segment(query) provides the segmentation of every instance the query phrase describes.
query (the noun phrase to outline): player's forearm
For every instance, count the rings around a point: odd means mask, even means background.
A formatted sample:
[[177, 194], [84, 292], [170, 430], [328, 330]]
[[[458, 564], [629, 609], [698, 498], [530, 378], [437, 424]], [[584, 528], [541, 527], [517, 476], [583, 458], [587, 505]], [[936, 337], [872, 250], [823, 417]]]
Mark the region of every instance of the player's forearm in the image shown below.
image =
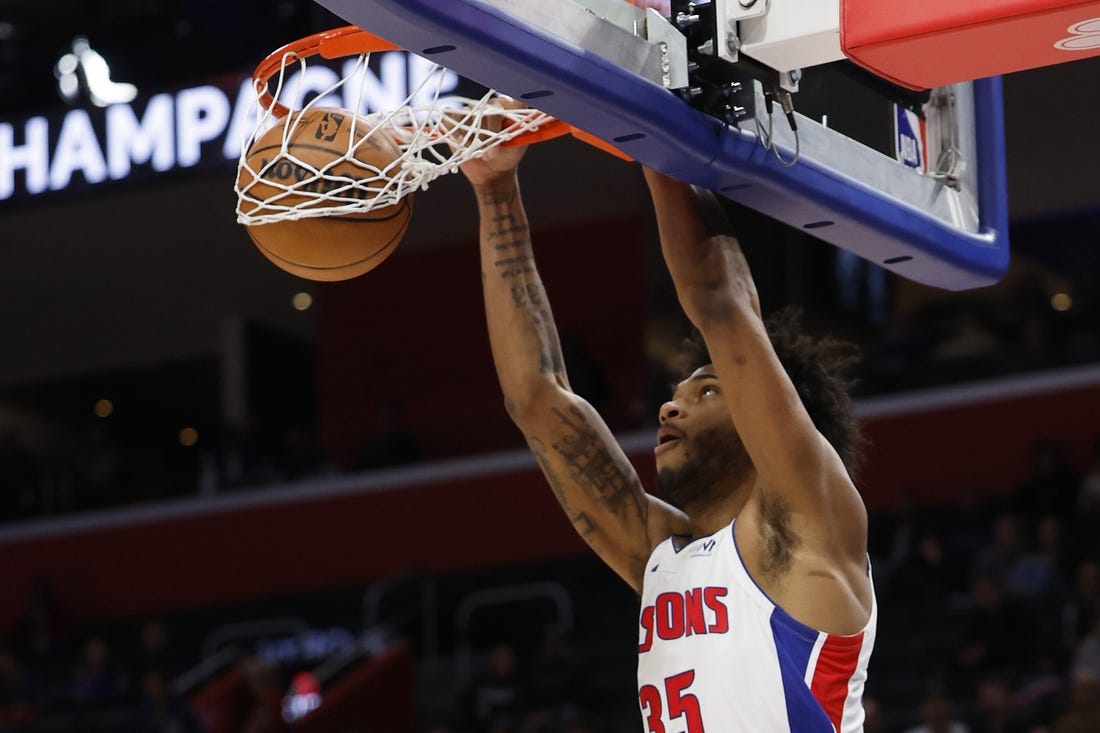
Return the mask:
[[646, 175], [655, 209], [663, 255], [685, 312], [695, 325], [702, 328], [705, 323], [716, 318], [723, 319], [739, 311], [760, 314], [758, 296], [746, 260], [726, 218], [713, 194], [647, 169]]
[[516, 179], [512, 176], [493, 183], [475, 187], [480, 217], [480, 244], [483, 288], [492, 353], [504, 395], [511, 411], [537, 396], [548, 383], [568, 387], [557, 331], [542, 282], [536, 268], [527, 220]]

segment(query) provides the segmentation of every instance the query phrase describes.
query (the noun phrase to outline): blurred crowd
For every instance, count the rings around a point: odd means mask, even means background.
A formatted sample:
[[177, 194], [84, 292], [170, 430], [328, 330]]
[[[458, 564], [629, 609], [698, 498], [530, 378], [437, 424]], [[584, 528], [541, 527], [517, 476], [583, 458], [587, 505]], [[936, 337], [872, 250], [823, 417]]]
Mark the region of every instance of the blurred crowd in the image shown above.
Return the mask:
[[112, 719], [119, 733], [202, 733], [203, 729], [187, 703], [172, 692], [172, 683], [191, 661], [171, 647], [163, 623], [152, 619], [130, 628], [124, 638], [112, 639], [100, 629], [83, 629], [78, 618], [55, 601], [49, 585], [40, 582], [14, 632], [0, 648], [0, 731], [44, 730], [38, 725], [51, 719], [69, 720], [75, 729], [80, 729], [83, 716], [113, 709], [119, 711]]
[[[966, 500], [940, 507], [900, 506], [895, 512], [871, 516], [871, 549], [880, 609], [880, 629], [865, 702], [868, 733], [1093, 733], [1100, 730], [1100, 439], [1088, 471], [1073, 471], [1054, 442], [1035, 445], [1033, 474], [994, 499], [982, 502]], [[118, 731], [171, 733], [211, 731], [186, 697], [172, 691], [181, 674], [201, 662], [196, 651], [171, 643], [165, 624], [157, 620], [124, 623], [107, 630], [82, 626], [79, 618], [59, 605], [44, 582], [37, 588], [15, 631], [0, 644], [0, 730], [35, 731], [34, 722], [46, 713], [74, 715], [123, 706]], [[455, 674], [420, 687], [421, 729], [424, 733], [620, 733], [638, 728], [632, 678], [635, 657], [628, 643], [609, 656], [600, 634], [624, 634], [631, 629], [604, 629], [570, 639], [550, 634], [540, 648], [507, 637], [506, 630], [482, 651], [482, 663], [467, 675]], [[276, 710], [290, 680], [270, 668], [256, 678], [251, 733], [285, 730]]]
[[[930, 507], [913, 500], [871, 518], [871, 550], [880, 605], [880, 630], [866, 698], [867, 733], [1094, 733], [1100, 730], [1100, 438], [1090, 467], [1072, 467], [1054, 442], [1034, 445], [1032, 474], [988, 501], [961, 495], [949, 506]], [[98, 422], [54, 450], [42, 450], [14, 430], [0, 429], [0, 524], [177, 497], [213, 495], [431, 459], [397, 403], [384, 403], [376, 417], [377, 431], [348, 462], [336, 463], [323, 455], [312, 432], [298, 429], [272, 429], [259, 424], [205, 435], [195, 447], [160, 452], [115, 435]], [[884, 311], [877, 270], [852, 270], [839, 308], [860, 328], [838, 333], [860, 342], [867, 355], [860, 378], [862, 395], [1100, 362], [1100, 300], [1092, 277], [1065, 288], [1024, 275], [991, 292], [909, 304], [898, 292]], [[210, 725], [179, 685], [180, 675], [202, 662], [196, 651], [171, 642], [164, 623], [156, 620], [124, 621], [109, 629], [87, 627], [41, 584], [12, 634], [0, 641], [0, 730], [35, 730], [45, 714], [67, 716], [82, 733], [81, 715], [102, 710], [118, 710], [112, 730], [169, 733], [209, 733]], [[553, 639], [533, 650], [505, 637], [484, 652], [484, 664], [470, 676], [454, 676], [420, 690], [423, 733], [616, 733], [638, 729], [630, 650], [592, 660], [595, 638]], [[657, 407], [666, 397], [683, 325], [659, 316], [646, 329], [643, 350], [650, 381], [647, 393], [616, 431], [650, 427]], [[562, 335], [573, 385], [599, 409], [616, 386], [584, 341]], [[289, 683], [275, 670], [255, 670], [249, 733], [283, 730], [276, 708]]]

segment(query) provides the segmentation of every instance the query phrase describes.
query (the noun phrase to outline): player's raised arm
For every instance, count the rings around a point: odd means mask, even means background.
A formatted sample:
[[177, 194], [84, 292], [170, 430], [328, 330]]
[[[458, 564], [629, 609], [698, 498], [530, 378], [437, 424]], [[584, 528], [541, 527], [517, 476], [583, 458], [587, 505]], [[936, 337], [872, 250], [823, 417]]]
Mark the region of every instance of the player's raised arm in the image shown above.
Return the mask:
[[480, 245], [484, 296], [492, 351], [507, 410], [524, 435], [550, 485], [574, 527], [603, 560], [638, 591], [645, 565], [654, 546], [684, 525], [683, 514], [646, 494], [631, 464], [596, 411], [570, 389], [553, 316], [535, 264], [527, 219], [521, 199], [516, 169], [523, 150], [510, 147], [463, 165], [463, 172], [473, 185], [480, 216]]
[[811, 549], [838, 559], [866, 562], [866, 511], [839, 455], [816, 428], [775, 351], [762, 319], [757, 291], [741, 249], [714, 195], [649, 170], [645, 171], [655, 205], [662, 249], [683, 310], [703, 336], [736, 430], [758, 475], [758, 483], [790, 510], [795, 530]]

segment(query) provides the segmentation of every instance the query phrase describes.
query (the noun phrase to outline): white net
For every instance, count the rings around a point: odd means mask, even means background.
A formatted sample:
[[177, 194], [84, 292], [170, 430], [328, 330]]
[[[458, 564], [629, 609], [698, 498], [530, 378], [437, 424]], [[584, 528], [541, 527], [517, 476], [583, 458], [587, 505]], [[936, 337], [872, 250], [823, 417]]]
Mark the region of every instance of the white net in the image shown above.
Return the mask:
[[[353, 63], [345, 64], [343, 76], [299, 108], [291, 101], [290, 78], [294, 69], [302, 79], [306, 71], [306, 58], [290, 50], [283, 55], [280, 69], [268, 85], [273, 101], [262, 107], [257, 94], [256, 124], [241, 146], [236, 185], [238, 222], [250, 226], [311, 217], [325, 217], [367, 212], [393, 205], [413, 191], [422, 190], [441, 175], [456, 172], [461, 164], [513, 139], [534, 134], [541, 128], [556, 122], [552, 117], [532, 108], [515, 108], [513, 102], [491, 90], [479, 98], [443, 94], [446, 70], [434, 64], [400, 104], [390, 110], [362, 112], [370, 53], [360, 54]], [[294, 142], [299, 137], [301, 124], [313, 113], [332, 107], [333, 98], [343, 101], [341, 113], [352, 119], [344, 150], [320, 162], [295, 155]], [[378, 146], [378, 136], [384, 136], [396, 146], [397, 158], [378, 165], [361, 153]], [[251, 154], [257, 142], [271, 143], [265, 136], [277, 127], [282, 131], [277, 152], [261, 157]], [[281, 121], [277, 113], [281, 106], [291, 110]], [[358, 85], [358, 89], [346, 89], [349, 84]]]

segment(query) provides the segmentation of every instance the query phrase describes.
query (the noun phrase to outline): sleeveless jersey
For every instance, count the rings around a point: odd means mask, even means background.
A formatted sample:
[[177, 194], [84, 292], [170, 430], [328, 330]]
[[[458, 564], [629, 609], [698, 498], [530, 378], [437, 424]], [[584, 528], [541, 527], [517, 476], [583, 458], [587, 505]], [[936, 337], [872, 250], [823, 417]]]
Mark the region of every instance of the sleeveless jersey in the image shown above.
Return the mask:
[[671, 538], [655, 547], [646, 569], [641, 603], [638, 674], [639, 694], [644, 729], [649, 733], [860, 733], [863, 729], [862, 696], [876, 630], [877, 606], [873, 603], [870, 618], [862, 632], [851, 636], [829, 635], [798, 622], [767, 597], [748, 572], [738, 551], [732, 524], [713, 535], [699, 538], [677, 551]]

